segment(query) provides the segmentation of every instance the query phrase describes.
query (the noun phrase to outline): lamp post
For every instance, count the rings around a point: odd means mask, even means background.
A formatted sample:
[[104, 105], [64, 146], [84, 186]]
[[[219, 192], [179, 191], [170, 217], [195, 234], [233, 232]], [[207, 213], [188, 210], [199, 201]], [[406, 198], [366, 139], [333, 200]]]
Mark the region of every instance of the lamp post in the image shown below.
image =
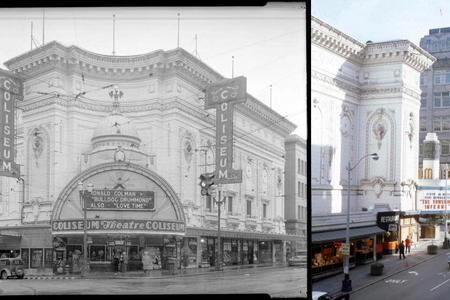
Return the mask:
[[87, 251], [87, 219], [86, 200], [86, 196], [90, 195], [93, 189], [93, 184], [88, 182], [86, 191], [84, 188], [83, 182], [80, 181], [78, 184], [78, 187], [80, 195], [80, 202], [82, 206], [83, 212], [83, 218], [84, 222], [83, 229], [83, 262], [84, 260], [82, 276], [85, 276], [88, 271], [89, 271], [89, 267]]
[[[346, 245], [350, 243], [349, 227], [350, 219], [350, 184], [351, 184], [350, 180], [351, 171], [358, 166], [359, 163], [364, 159], [370, 156], [373, 160], [378, 160], [379, 157], [377, 153], [371, 153], [373, 154], [368, 154], [360, 158], [358, 162], [352, 167], [351, 165], [351, 161], [348, 162], [348, 166], [346, 168], [348, 172], [348, 186], [347, 205], [347, 209], [346, 232]], [[342, 282], [342, 292], [348, 292], [352, 290], [351, 281], [349, 277], [349, 254], [345, 256], [344, 275], [344, 279]]]
[[224, 201], [221, 199], [223, 198], [222, 193], [222, 187], [219, 183], [217, 190], [217, 197], [216, 201], [218, 208], [218, 257], [217, 261], [216, 270], [219, 271], [221, 270], [222, 261], [221, 246], [221, 238], [220, 223], [221, 209], [221, 205]]

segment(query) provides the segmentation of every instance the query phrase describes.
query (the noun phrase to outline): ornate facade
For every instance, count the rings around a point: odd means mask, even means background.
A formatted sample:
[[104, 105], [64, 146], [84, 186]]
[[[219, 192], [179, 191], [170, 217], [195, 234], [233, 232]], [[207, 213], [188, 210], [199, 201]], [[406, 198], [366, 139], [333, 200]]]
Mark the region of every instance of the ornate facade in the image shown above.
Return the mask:
[[[76, 182], [93, 183], [94, 189], [155, 190], [156, 213], [138, 213], [141, 219], [170, 219], [184, 223], [185, 233], [172, 233], [179, 237], [177, 247], [183, 249], [184, 239], [190, 239], [185, 244], [209, 247], [217, 233], [217, 207], [214, 202], [200, 195], [199, 174], [212, 171], [214, 160], [215, 120], [214, 111], [204, 110], [204, 89], [209, 84], [225, 78], [181, 48], [168, 51], [158, 50], [147, 54], [121, 57], [96, 54], [73, 46], [67, 47], [57, 42], [52, 42], [10, 60], [4, 64], [24, 81], [24, 101], [19, 103], [17, 159], [22, 166], [22, 182], [8, 181], [8, 188], [18, 191], [15, 196], [3, 199], [16, 206], [0, 218], [1, 226], [41, 226], [54, 236], [62, 235], [49, 228], [52, 221], [81, 218], [82, 209], [77, 201]], [[284, 139], [295, 129], [294, 125], [249, 94], [246, 103], [236, 107], [234, 123], [235, 143], [233, 169], [244, 169], [243, 184], [224, 185], [225, 203], [222, 208], [221, 226], [225, 240], [224, 251], [239, 252], [239, 257], [233, 258], [233, 263], [244, 263], [243, 252], [250, 249], [249, 240], [255, 252], [263, 250], [255, 244], [270, 245], [270, 261], [280, 261], [286, 241], [296, 238], [285, 234], [284, 200], [281, 196], [284, 184]], [[88, 219], [134, 218], [132, 212], [104, 212], [88, 211]], [[204, 262], [203, 253], [198, 249], [193, 264], [198, 267]], [[263, 202], [266, 206], [266, 217], [262, 216]], [[24, 181], [24, 194], [20, 193]]]

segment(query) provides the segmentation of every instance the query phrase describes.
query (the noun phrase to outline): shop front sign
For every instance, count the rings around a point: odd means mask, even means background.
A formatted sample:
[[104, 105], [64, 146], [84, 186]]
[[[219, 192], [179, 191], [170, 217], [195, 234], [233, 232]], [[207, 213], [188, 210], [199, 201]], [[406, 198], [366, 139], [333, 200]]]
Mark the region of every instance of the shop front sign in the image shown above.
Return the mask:
[[93, 190], [89, 195], [85, 196], [86, 206], [86, 210], [128, 210], [151, 211], [155, 210], [155, 199], [153, 191], [138, 191], [116, 190], [103, 189], [101, 190]]
[[[121, 231], [132, 231], [140, 232], [144, 231], [149, 232], [170, 232], [185, 233], [185, 223], [178, 221], [154, 220], [133, 220], [129, 219], [117, 220], [107, 220], [91, 219], [87, 221], [87, 230], [91, 232], [100, 231], [120, 232]], [[56, 232], [78, 231], [82, 233], [84, 229], [84, 220], [56, 220], [52, 222], [52, 231], [58, 233]]]
[[218, 184], [242, 183], [242, 170], [235, 170], [232, 168], [233, 156], [233, 122], [234, 106], [239, 103], [246, 103], [246, 78], [242, 76], [230, 79], [226, 79], [211, 85], [206, 89], [205, 104], [205, 109], [216, 108], [216, 150], [215, 175], [214, 182]]
[[[423, 211], [440, 210], [445, 211], [445, 205], [446, 195], [445, 190], [418, 190], [417, 192], [418, 206], [418, 210]], [[447, 205], [450, 209], [450, 191], [447, 194]]]
[[377, 215], [377, 226], [386, 231], [397, 231], [397, 225], [399, 221], [400, 216], [400, 212], [396, 211], [386, 211], [384, 212], [378, 212]]

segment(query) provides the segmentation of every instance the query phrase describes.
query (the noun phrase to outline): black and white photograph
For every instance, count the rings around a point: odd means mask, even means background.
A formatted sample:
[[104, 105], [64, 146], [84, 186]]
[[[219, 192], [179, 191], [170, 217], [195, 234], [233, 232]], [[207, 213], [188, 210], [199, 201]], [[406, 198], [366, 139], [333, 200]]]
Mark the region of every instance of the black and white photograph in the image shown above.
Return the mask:
[[[0, 295], [35, 295], [104, 294], [108, 295], [161, 294], [265, 294], [271, 297], [292, 298], [307, 297], [307, 213], [307, 129], [307, 43], [306, 4], [302, 2], [269, 2], [263, 6], [193, 7], [0, 7]], [[391, 135], [390, 131], [380, 142], [385, 146]], [[388, 126], [381, 113], [380, 125]]]

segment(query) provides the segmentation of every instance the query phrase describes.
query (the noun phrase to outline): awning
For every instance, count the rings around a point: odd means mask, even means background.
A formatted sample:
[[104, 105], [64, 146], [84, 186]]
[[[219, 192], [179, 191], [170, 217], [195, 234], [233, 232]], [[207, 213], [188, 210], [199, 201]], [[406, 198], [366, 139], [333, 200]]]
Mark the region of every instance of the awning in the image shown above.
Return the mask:
[[[259, 232], [247, 231], [242, 231], [222, 230], [221, 228], [221, 237], [228, 238], [258, 239], [259, 240], [273, 240], [296, 241], [300, 241], [304, 240], [299, 236], [297, 235], [285, 234], [280, 234]], [[206, 236], [217, 237], [217, 229], [208, 229], [202, 228], [186, 227], [186, 236]]]
[[[313, 233], [312, 236], [312, 243], [315, 244], [334, 241], [344, 241], [346, 238], [346, 229], [342, 230], [330, 231], [325, 232]], [[384, 233], [385, 231], [377, 226], [371, 226], [369, 227], [350, 228], [350, 239], [352, 239], [369, 236], [380, 233]]]

